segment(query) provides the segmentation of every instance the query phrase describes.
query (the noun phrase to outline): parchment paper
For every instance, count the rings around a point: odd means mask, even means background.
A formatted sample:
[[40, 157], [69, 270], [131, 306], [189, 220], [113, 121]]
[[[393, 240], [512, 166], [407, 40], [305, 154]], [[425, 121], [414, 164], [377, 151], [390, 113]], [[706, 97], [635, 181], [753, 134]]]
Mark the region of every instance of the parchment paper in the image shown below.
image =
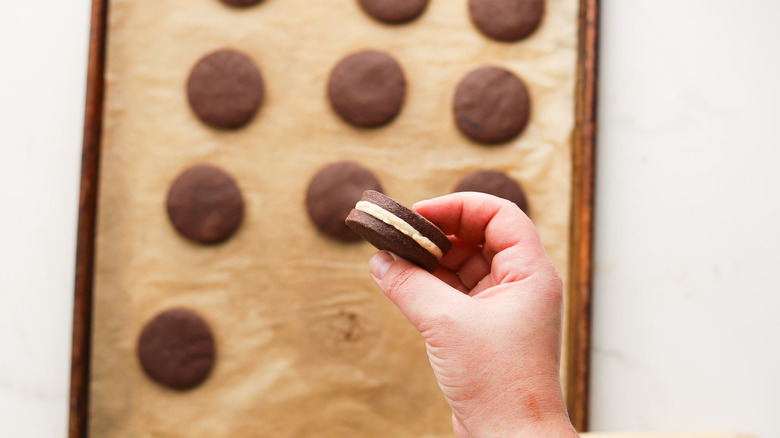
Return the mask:
[[[570, 139], [573, 123], [577, 17], [577, 0], [548, 0], [544, 23], [530, 39], [512, 44], [494, 42], [480, 35], [469, 22], [466, 0], [433, 0], [420, 20], [401, 26], [380, 25], [363, 13], [355, 1], [266, 0], [252, 9], [232, 9], [215, 0], [112, 0], [110, 4], [106, 101], [101, 160], [93, 334], [90, 429], [91, 437], [420, 437], [451, 436], [450, 412], [433, 377], [420, 336], [370, 281], [366, 261], [375, 250], [366, 243], [346, 244], [329, 240], [310, 225], [303, 202], [310, 177], [324, 164], [349, 158], [377, 173], [387, 194], [406, 204], [447, 193], [464, 174], [477, 169], [502, 169], [523, 183], [529, 197], [531, 215], [556, 266], [567, 278], [571, 174]], [[215, 368], [204, 385], [183, 393], [168, 390], [145, 378], [134, 354], [136, 339], [145, 322], [169, 307], [187, 307], [201, 314], [213, 328], [218, 350]], [[458, 133], [452, 121], [451, 100], [457, 82], [472, 69], [489, 63], [518, 73], [528, 84], [533, 101], [532, 118], [527, 130], [513, 143], [495, 147], [477, 146]], [[408, 95], [401, 114], [390, 125], [374, 130], [356, 130], [343, 122], [331, 111], [324, 94], [329, 69], [345, 54], [368, 48], [387, 50], [401, 63], [407, 77]], [[185, 85], [190, 68], [204, 54], [223, 47], [239, 49], [254, 59], [266, 79], [266, 99], [260, 112], [246, 128], [233, 132], [212, 130], [197, 120], [186, 103]], [[198, 163], [216, 164], [235, 176], [247, 204], [242, 228], [226, 244], [206, 247], [192, 244], [176, 234], [165, 215], [165, 197], [171, 181], [188, 166]]]

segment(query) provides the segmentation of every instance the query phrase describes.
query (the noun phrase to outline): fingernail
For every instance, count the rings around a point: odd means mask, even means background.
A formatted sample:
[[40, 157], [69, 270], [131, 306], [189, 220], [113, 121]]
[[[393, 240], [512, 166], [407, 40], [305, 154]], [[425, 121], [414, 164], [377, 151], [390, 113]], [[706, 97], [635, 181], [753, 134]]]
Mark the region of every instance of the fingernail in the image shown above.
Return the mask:
[[421, 200], [416, 202], [412, 205], [412, 209], [416, 209], [419, 205], [421, 205], [430, 201], [430, 199], [424, 199], [426, 200]]
[[393, 256], [387, 251], [380, 251], [373, 256], [369, 261], [369, 270], [374, 277], [381, 279], [386, 273], [395, 260]]

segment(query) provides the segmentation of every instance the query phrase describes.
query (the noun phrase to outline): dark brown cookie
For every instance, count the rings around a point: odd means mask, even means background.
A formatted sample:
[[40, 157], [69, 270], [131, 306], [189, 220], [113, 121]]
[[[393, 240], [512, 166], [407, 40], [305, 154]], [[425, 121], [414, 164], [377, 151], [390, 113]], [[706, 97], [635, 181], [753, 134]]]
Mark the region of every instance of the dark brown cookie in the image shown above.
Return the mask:
[[472, 21], [479, 30], [487, 36], [497, 40], [510, 42], [522, 39], [533, 33], [538, 27], [543, 17], [545, 8], [545, 0], [469, 0], [469, 10]]
[[471, 173], [463, 178], [455, 187], [454, 192], [460, 192], [471, 191], [485, 193], [506, 199], [515, 203], [524, 212], [528, 213], [528, 209], [527, 200], [524, 191], [519, 183], [502, 172], [489, 170], [484, 170]]
[[167, 210], [170, 221], [179, 233], [193, 241], [205, 244], [212, 244], [222, 242], [232, 235], [241, 224], [244, 211], [244, 202], [239, 188], [231, 176], [219, 168], [208, 165], [197, 165], [185, 170], [171, 185], [167, 199]]
[[261, 105], [264, 94], [264, 82], [260, 71], [251, 59], [244, 54], [235, 50], [223, 49], [207, 55], [197, 62], [190, 74], [187, 84], [187, 93], [190, 106], [199, 119], [212, 127], [224, 129], [236, 129], [248, 123]]
[[191, 389], [203, 382], [211, 372], [215, 358], [215, 342], [208, 324], [198, 315], [188, 310], [177, 308], [160, 313], [145, 325], [138, 339], [137, 348], [137, 355], [144, 371], [152, 379], [165, 386], [179, 390]]
[[353, 162], [343, 161], [324, 166], [310, 181], [306, 195], [306, 206], [310, 219], [316, 227], [329, 236], [343, 241], [356, 241], [360, 239], [345, 223], [345, 219], [362, 195], [364, 191], [368, 189], [378, 191], [382, 190], [379, 180], [371, 171]]
[[376, 20], [390, 24], [398, 24], [410, 21], [420, 16], [427, 6], [429, 0], [358, 0], [363, 9]]
[[376, 127], [391, 121], [400, 111], [405, 99], [406, 83], [402, 69], [392, 57], [385, 53], [374, 50], [366, 50], [346, 56], [331, 71], [327, 91], [328, 97], [332, 107], [345, 121], [359, 127]]
[[252, 6], [259, 3], [264, 0], [219, 0], [221, 1], [225, 4], [235, 7], [245, 7]]
[[400, 204], [394, 200], [380, 193], [368, 190], [364, 193], [360, 201], [350, 213], [346, 220], [347, 224], [359, 235], [380, 250], [388, 250], [414, 263], [430, 272], [434, 272], [439, 263], [439, 259], [451, 249], [452, 245], [446, 235], [432, 223], [416, 212]]
[[464, 77], [458, 85], [454, 96], [453, 107], [455, 122], [460, 131], [471, 139], [484, 144], [495, 144], [509, 141], [523, 131], [529, 120], [531, 103], [526, 86], [516, 75], [509, 71], [498, 67], [488, 66], [474, 70]]

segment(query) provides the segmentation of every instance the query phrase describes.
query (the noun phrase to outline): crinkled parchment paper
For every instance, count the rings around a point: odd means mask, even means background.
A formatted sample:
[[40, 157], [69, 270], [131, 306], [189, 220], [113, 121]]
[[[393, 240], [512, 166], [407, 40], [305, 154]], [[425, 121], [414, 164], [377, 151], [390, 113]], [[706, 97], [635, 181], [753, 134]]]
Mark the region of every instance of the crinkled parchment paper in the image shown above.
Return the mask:
[[[543, 25], [529, 40], [510, 44], [491, 41], [479, 34], [469, 22], [466, 0], [432, 0], [425, 14], [411, 24], [387, 27], [372, 20], [351, 0], [267, 0], [250, 9], [232, 9], [215, 0], [112, 0], [110, 4], [106, 98], [100, 184], [92, 359], [90, 430], [92, 437], [420, 437], [451, 436], [450, 413], [430, 369], [421, 337], [368, 278], [367, 259], [375, 250], [366, 243], [346, 244], [327, 239], [309, 224], [303, 199], [309, 178], [324, 164], [346, 159], [355, 160], [377, 173], [387, 194], [406, 204], [447, 193], [465, 173], [479, 169], [502, 169], [523, 183], [528, 193], [532, 217], [553, 260], [565, 279], [568, 266], [571, 170], [569, 139], [573, 126], [577, 17], [576, 0], [549, 0]], [[135, 342], [143, 324], [163, 309], [181, 306], [198, 311], [213, 328], [219, 354], [212, 374], [202, 386], [179, 394], [146, 379], [135, 357]], [[532, 118], [527, 130], [512, 143], [493, 147], [476, 146], [454, 128], [450, 107], [456, 83], [473, 68], [488, 64], [503, 66], [519, 74], [529, 86], [533, 101]], [[334, 115], [324, 95], [329, 70], [344, 55], [367, 47], [388, 51], [401, 63], [408, 81], [407, 99], [400, 115], [391, 124], [375, 130], [356, 130]], [[267, 93], [263, 108], [246, 128], [232, 132], [212, 130], [197, 120], [186, 103], [185, 85], [190, 67], [205, 53], [227, 47], [241, 50], [255, 60], [265, 77]], [[168, 222], [164, 205], [169, 184], [184, 168], [200, 162], [221, 166], [236, 178], [247, 204], [243, 226], [228, 242], [218, 246], [198, 246], [180, 237]]]

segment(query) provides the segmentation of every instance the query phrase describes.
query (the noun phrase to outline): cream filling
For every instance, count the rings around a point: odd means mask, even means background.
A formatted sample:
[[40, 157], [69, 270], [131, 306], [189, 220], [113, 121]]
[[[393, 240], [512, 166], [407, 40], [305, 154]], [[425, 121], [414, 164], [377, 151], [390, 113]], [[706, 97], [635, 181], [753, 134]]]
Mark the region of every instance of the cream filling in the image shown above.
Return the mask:
[[433, 242], [429, 239], [421, 234], [407, 222], [390, 212], [375, 204], [365, 201], [360, 201], [356, 203], [355, 209], [363, 212], [393, 227], [404, 234], [410, 237], [417, 243], [424, 248], [439, 260], [443, 255], [441, 249]]

